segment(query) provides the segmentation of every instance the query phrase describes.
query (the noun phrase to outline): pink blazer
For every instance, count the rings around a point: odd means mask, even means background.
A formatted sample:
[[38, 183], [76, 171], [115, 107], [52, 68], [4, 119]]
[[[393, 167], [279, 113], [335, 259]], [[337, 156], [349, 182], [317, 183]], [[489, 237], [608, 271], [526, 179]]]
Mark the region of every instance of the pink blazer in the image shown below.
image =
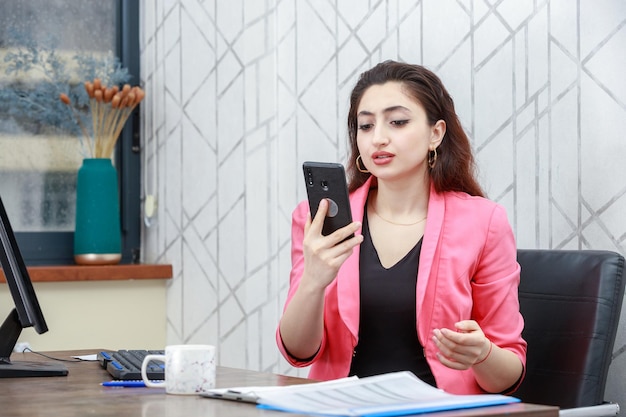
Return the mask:
[[[477, 383], [472, 369], [461, 371], [450, 369], [441, 364], [435, 356], [437, 349], [431, 339], [434, 329], [444, 327], [452, 329], [455, 322], [464, 319], [476, 320], [488, 338], [498, 346], [514, 352], [525, 366], [526, 343], [521, 336], [524, 323], [519, 310], [518, 291], [520, 268], [516, 260], [516, 244], [504, 208], [489, 200], [457, 192], [438, 193], [431, 187], [427, 221], [421, 250], [416, 291], [417, 312], [416, 325], [418, 336], [439, 388], [452, 393], [467, 394], [484, 392]], [[335, 280], [326, 288], [324, 314], [324, 334], [319, 352], [308, 362], [299, 361], [288, 354], [277, 329], [276, 336], [279, 349], [288, 362], [297, 367], [311, 366], [309, 377], [318, 380], [328, 380], [348, 376], [353, 351], [358, 341], [359, 319], [359, 250], [358, 246], [341, 267]], [[304, 267], [302, 244], [305, 224], [309, 210], [307, 202], [303, 202], [294, 209], [292, 220], [292, 268], [290, 276], [290, 286], [285, 306], [290, 302], [298, 286]], [[362, 219], [368, 192], [372, 181], [371, 179], [350, 195], [353, 219]]]

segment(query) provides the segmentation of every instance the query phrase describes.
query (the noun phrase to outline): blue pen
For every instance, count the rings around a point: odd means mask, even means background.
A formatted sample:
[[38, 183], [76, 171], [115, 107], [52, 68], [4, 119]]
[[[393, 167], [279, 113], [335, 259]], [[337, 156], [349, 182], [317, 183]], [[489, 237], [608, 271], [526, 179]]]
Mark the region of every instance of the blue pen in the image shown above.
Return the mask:
[[[101, 383], [102, 386], [111, 387], [144, 387], [146, 386], [143, 380], [114, 380], [110, 381], [106, 381]], [[163, 382], [161, 381], [152, 381], [155, 382]]]

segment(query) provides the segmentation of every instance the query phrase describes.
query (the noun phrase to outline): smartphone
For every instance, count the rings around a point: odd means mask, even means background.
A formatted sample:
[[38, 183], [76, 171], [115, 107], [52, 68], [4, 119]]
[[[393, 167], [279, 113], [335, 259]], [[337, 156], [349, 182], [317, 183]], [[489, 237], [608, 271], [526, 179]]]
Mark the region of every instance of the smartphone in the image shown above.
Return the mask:
[[328, 235], [352, 222], [352, 218], [345, 172], [343, 165], [336, 163], [314, 162], [308, 161], [303, 163], [303, 169], [310, 211], [313, 219], [316, 215], [320, 201], [325, 198], [329, 201], [328, 213], [324, 221], [322, 235]]

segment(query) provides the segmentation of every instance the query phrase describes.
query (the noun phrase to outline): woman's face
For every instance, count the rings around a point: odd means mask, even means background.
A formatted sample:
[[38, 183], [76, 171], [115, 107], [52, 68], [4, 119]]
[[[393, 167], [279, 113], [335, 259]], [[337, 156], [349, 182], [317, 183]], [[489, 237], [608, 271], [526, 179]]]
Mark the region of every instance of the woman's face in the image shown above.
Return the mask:
[[405, 93], [400, 82], [388, 82], [381, 85], [374, 85], [368, 88], [363, 95], [357, 110], [357, 145], [364, 165], [372, 174], [382, 180], [412, 178], [428, 173], [428, 152], [440, 144], [445, 132], [445, 122], [441, 120], [431, 126], [428, 122], [426, 112], [420, 102]]

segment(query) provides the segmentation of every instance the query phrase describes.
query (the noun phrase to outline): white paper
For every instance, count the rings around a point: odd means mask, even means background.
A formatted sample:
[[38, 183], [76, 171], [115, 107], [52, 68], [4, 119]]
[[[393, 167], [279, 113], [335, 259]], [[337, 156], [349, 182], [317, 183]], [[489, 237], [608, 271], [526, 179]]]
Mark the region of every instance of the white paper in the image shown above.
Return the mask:
[[79, 359], [85, 361], [96, 361], [97, 359], [97, 354], [88, 354], [90, 355], [85, 355], [71, 356], [74, 358]]
[[[279, 391], [283, 393], [289, 392], [291, 390], [297, 390], [302, 385], [293, 385], [289, 386], [249, 386], [211, 389], [201, 395], [206, 397], [220, 399], [227, 399], [248, 402], [252, 402], [256, 403], [262, 397], [273, 391]], [[316, 386], [330, 386], [343, 383], [347, 381], [359, 379], [355, 376], [340, 379], [316, 383]]]
[[409, 372], [397, 372], [381, 375], [331, 383], [317, 383], [292, 386], [260, 393], [258, 403], [267, 408], [299, 413], [334, 416], [387, 416], [439, 411], [520, 402], [515, 398], [497, 394], [473, 395], [456, 395], [447, 393], [420, 380]]

